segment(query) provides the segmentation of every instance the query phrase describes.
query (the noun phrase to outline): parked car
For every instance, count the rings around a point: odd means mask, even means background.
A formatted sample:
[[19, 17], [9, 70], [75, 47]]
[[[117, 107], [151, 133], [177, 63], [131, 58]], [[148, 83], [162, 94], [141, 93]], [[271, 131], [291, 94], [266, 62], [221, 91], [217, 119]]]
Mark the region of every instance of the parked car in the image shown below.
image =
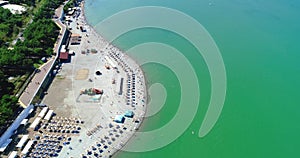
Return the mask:
[[35, 106], [40, 107], [46, 107], [48, 105], [44, 104], [35, 104]]

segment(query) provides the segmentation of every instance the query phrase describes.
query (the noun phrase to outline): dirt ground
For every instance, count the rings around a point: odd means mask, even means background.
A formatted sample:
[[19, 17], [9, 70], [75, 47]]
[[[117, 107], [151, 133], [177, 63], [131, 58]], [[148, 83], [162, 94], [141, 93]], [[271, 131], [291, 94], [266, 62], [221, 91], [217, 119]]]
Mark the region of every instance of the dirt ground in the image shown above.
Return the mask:
[[89, 70], [87, 69], [82, 69], [77, 71], [77, 75], [75, 77], [76, 80], [86, 80], [87, 79], [89, 74]]
[[[43, 101], [43, 103], [44, 103], [50, 107], [50, 109], [54, 110], [56, 114], [62, 116], [66, 117], [70, 117], [71, 115], [71, 113], [64, 109], [70, 109], [73, 107], [69, 105], [65, 105], [64, 102], [65, 97], [68, 95], [68, 92], [71, 87], [71, 80], [66, 78], [60, 77], [56, 77], [53, 82], [49, 88], [50, 90], [51, 88], [51, 93], [48, 93], [45, 97]], [[54, 98], [56, 99], [53, 99]]]

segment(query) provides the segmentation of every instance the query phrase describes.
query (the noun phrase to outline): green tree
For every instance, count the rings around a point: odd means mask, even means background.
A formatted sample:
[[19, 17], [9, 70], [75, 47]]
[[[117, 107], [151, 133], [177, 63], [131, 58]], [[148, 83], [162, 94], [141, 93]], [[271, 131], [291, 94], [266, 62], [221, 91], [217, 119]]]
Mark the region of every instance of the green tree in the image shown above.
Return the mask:
[[18, 99], [16, 97], [12, 96], [6, 94], [1, 97], [0, 104], [0, 125], [3, 126], [8, 120], [12, 118], [14, 110], [18, 107]]
[[35, 4], [35, 0], [9, 0], [9, 3], [14, 4], [25, 4], [29, 6], [34, 6]]
[[19, 32], [19, 28], [22, 27], [23, 23], [22, 20], [22, 16], [20, 15], [15, 15], [11, 13], [8, 9], [3, 9], [5, 8], [0, 7], [0, 35], [1, 43], [4, 43], [9, 41], [12, 37], [13, 33], [17, 34]]

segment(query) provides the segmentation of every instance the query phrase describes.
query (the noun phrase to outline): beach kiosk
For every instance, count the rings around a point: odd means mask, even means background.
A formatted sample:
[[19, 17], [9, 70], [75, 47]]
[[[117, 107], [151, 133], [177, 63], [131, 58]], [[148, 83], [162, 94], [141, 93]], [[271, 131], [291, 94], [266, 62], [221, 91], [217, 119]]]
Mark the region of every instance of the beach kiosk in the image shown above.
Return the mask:
[[62, 61], [65, 61], [69, 59], [69, 53], [67, 52], [66, 45], [62, 45], [60, 51], [59, 55], [59, 59]]
[[124, 123], [125, 119], [123, 115], [116, 115], [114, 121], [117, 123]]

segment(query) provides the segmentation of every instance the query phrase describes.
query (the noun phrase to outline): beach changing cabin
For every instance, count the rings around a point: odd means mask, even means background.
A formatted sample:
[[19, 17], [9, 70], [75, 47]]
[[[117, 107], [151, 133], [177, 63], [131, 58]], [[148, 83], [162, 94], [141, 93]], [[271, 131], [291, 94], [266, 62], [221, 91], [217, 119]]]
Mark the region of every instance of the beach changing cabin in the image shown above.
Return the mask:
[[34, 142], [33, 140], [30, 140], [26, 145], [22, 151], [21, 154], [26, 155], [28, 153]]
[[8, 158], [16, 158], [17, 156], [17, 151], [12, 151]]
[[19, 142], [18, 143], [16, 147], [18, 148], [22, 148], [27, 140], [29, 136], [30, 135], [23, 135]]
[[41, 118], [39, 117], [37, 117], [30, 126], [29, 128], [34, 128], [32, 129], [37, 130], [38, 128], [39, 122], [40, 124]]
[[50, 120], [52, 116], [54, 111], [53, 110], [49, 110], [45, 117], [43, 118], [46, 120]]
[[39, 114], [38, 117], [43, 118], [46, 114], [48, 110], [48, 107], [44, 107]]

